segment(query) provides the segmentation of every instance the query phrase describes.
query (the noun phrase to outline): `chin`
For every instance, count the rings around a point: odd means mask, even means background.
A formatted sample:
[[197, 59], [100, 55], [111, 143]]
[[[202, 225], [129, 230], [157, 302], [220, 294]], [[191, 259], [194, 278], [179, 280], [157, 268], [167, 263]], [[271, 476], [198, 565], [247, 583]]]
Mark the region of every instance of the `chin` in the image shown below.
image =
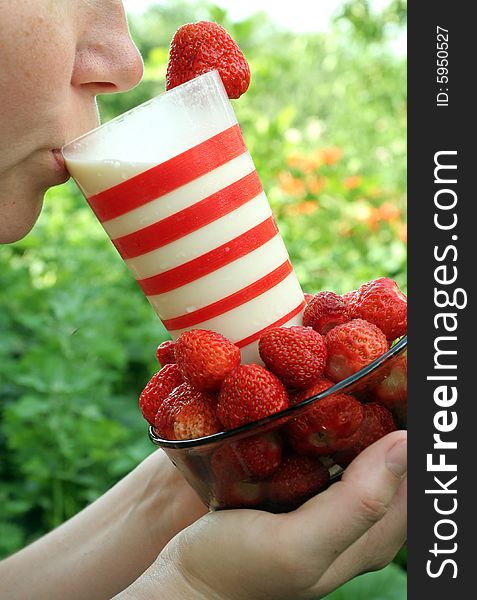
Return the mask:
[[12, 244], [21, 240], [30, 232], [33, 226], [28, 229], [24, 231], [9, 231], [5, 232], [2, 227], [0, 229], [0, 245]]
[[33, 205], [29, 202], [27, 207], [23, 204], [15, 203], [5, 206], [0, 202], [0, 216], [2, 217], [0, 221], [0, 244], [9, 244], [20, 241], [32, 230], [40, 215], [43, 203], [43, 194], [41, 194], [41, 198], [37, 198]]

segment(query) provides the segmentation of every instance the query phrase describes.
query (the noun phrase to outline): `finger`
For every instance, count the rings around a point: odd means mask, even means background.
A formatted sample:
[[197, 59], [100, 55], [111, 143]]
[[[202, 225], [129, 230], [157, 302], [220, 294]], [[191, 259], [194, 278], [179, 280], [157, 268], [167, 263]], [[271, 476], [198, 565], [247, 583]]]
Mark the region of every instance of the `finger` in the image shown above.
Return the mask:
[[407, 470], [406, 432], [401, 431], [389, 434], [369, 447], [358, 456], [345, 471], [341, 481], [334, 484], [324, 492], [309, 500], [298, 509], [285, 515], [284, 522], [288, 550], [301, 554], [305, 552], [308, 559], [324, 571], [342, 553], [385, 516]]
[[323, 575], [314, 590], [319, 596], [326, 595], [349, 580], [363, 573], [380, 569], [392, 561], [407, 539], [407, 478], [402, 481], [398, 491], [395, 495], [384, 518], [373, 526], [348, 548], [334, 561]]

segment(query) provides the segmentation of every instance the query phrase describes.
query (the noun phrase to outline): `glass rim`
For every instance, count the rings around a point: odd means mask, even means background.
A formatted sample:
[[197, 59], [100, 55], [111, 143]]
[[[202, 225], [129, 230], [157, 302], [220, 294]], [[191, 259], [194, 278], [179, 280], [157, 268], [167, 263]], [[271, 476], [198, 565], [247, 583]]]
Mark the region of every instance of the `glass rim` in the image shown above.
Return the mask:
[[212, 69], [185, 82], [176, 86], [170, 90], [166, 90], [144, 102], [133, 107], [110, 120], [100, 124], [94, 128], [75, 138], [69, 141], [62, 146], [60, 150], [62, 155], [66, 158], [64, 155], [65, 150], [70, 146], [86, 138], [95, 134], [99, 131], [123, 119], [132, 113], [139, 109], [155, 103], [161, 100], [165, 95], [169, 95], [175, 93], [180, 93], [183, 89], [199, 79], [209, 77], [211, 76], [222, 83], [222, 81], [218, 69]]
[[342, 391], [356, 383], [398, 355], [407, 348], [407, 335], [405, 335], [395, 344], [383, 354], [368, 365], [341, 381], [335, 384], [329, 388], [281, 411], [233, 429], [190, 440], [168, 440], [161, 438], [155, 434], [153, 425], [149, 426], [148, 433], [150, 440], [158, 447], [169, 449], [183, 449], [199, 447], [219, 442], [235, 437], [242, 437], [242, 434], [249, 432], [256, 428], [260, 429], [261, 427], [282, 419], [287, 419], [295, 413], [300, 411], [302, 408], [337, 392]]

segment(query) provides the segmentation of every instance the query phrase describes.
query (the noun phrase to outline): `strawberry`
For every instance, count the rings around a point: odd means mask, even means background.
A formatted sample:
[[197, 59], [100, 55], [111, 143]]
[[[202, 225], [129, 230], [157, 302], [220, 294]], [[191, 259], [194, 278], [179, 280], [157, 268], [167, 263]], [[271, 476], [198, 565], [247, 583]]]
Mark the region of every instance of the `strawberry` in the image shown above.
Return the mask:
[[166, 75], [166, 89], [169, 90], [196, 77], [212, 70], [217, 69], [222, 79], [229, 98], [239, 98], [248, 88], [250, 81], [250, 68], [242, 52], [226, 30], [215, 22], [200, 21], [181, 26], [175, 33], [171, 43], [169, 60]]
[[279, 378], [287, 387], [303, 389], [308, 387], [322, 375], [325, 366], [327, 353], [323, 338], [319, 333], [308, 327], [294, 326], [273, 328], [266, 331], [259, 340], [259, 353], [267, 368]]
[[347, 322], [349, 319], [346, 302], [343, 298], [329, 291], [324, 291], [315, 295], [313, 299], [310, 301], [305, 309], [303, 320], [303, 325], [312, 327], [316, 331], [324, 335], [331, 329], [337, 325]]
[[341, 295], [341, 297], [344, 301], [347, 307], [349, 306], [349, 304], [356, 294], [357, 292], [357, 290], [352, 290]]
[[181, 374], [175, 364], [171, 364], [164, 367], [152, 377], [142, 392], [139, 398], [139, 404], [143, 417], [152, 425], [154, 425], [156, 415], [158, 410], [164, 401], [174, 389], [183, 383], [183, 379]]
[[391, 413], [385, 408], [376, 403], [372, 402], [364, 405], [364, 417], [360, 427], [347, 441], [346, 446], [333, 456], [334, 461], [339, 465], [344, 468], [351, 463], [354, 458], [367, 447], [385, 435], [397, 429]]
[[291, 455], [284, 459], [282, 463], [269, 481], [268, 490], [268, 496], [270, 501], [274, 504], [291, 509], [299, 505], [320, 491], [327, 487], [329, 480], [329, 470], [318, 460], [307, 456]]
[[175, 344], [175, 352], [176, 362], [185, 380], [200, 391], [209, 392], [218, 391], [225, 376], [241, 363], [240, 349], [220, 334], [206, 330], [194, 329], [182, 333]]
[[226, 443], [214, 453], [211, 459], [212, 469], [217, 479], [232, 479], [265, 478], [272, 474], [280, 464], [282, 452], [282, 443], [277, 434], [267, 433], [245, 438], [236, 442]]
[[388, 278], [380, 278], [369, 282], [360, 287], [356, 293], [349, 301], [348, 309], [352, 318], [358, 318], [366, 320], [374, 324], [380, 328], [390, 342], [404, 335], [407, 329], [407, 298], [400, 290], [396, 282]]
[[397, 422], [402, 426], [406, 426], [407, 406], [407, 357], [405, 356], [394, 361], [387, 376], [378, 384], [373, 388], [372, 393], [374, 400], [385, 407], [392, 412]]
[[215, 505], [216, 508], [229, 508], [252, 507], [259, 505], [265, 500], [265, 486], [263, 482], [253, 482], [222, 479], [224, 480], [217, 480], [214, 485]]
[[[335, 452], [344, 446], [344, 441], [358, 429], [363, 419], [363, 408], [360, 402], [350, 395], [343, 393], [336, 393], [316, 401], [307, 409], [305, 413], [292, 421], [287, 427], [288, 437], [295, 451], [299, 453], [314, 456], [324, 456]], [[317, 385], [293, 397], [293, 403], [298, 403], [305, 399], [321, 392], [330, 387], [332, 383], [323, 378]]]
[[169, 394], [160, 407], [155, 418], [155, 428], [160, 437], [171, 440], [180, 440], [193, 439], [214, 434], [221, 430], [220, 424], [216, 418], [213, 402], [207, 394], [195, 389], [189, 383], [183, 383]]
[[158, 361], [162, 367], [168, 364], [172, 364], [176, 362], [175, 357], [174, 351], [175, 345], [172, 340], [166, 340], [159, 345], [156, 351], [156, 356]]
[[224, 380], [219, 396], [217, 406], [217, 416], [227, 430], [262, 418], [287, 408], [289, 403], [287, 391], [279, 379], [262, 366], [255, 364], [246, 364], [235, 368]]
[[337, 326], [328, 332], [324, 339], [329, 353], [324, 375], [334, 381], [338, 382], [355, 373], [376, 359], [388, 350], [388, 343], [384, 334], [377, 326], [361, 319], [356, 319]]
[[321, 376], [312, 386], [304, 390], [293, 392], [295, 393], [290, 394], [290, 404], [295, 405], [315, 395], [319, 394], [334, 385], [334, 383], [323, 376]]

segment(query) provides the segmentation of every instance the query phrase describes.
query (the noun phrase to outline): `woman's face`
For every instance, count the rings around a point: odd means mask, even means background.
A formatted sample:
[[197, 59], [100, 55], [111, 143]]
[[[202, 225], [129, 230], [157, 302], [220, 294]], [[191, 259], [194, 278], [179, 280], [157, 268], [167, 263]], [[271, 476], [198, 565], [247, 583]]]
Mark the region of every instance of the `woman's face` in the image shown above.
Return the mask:
[[129, 35], [121, 0], [0, 0], [0, 243], [13, 242], [25, 236], [33, 226], [41, 210], [44, 193], [50, 187], [65, 181], [68, 177], [57, 151], [62, 145], [97, 125], [98, 117], [95, 99], [96, 94], [128, 90], [140, 81], [143, 68], [142, 61]]

